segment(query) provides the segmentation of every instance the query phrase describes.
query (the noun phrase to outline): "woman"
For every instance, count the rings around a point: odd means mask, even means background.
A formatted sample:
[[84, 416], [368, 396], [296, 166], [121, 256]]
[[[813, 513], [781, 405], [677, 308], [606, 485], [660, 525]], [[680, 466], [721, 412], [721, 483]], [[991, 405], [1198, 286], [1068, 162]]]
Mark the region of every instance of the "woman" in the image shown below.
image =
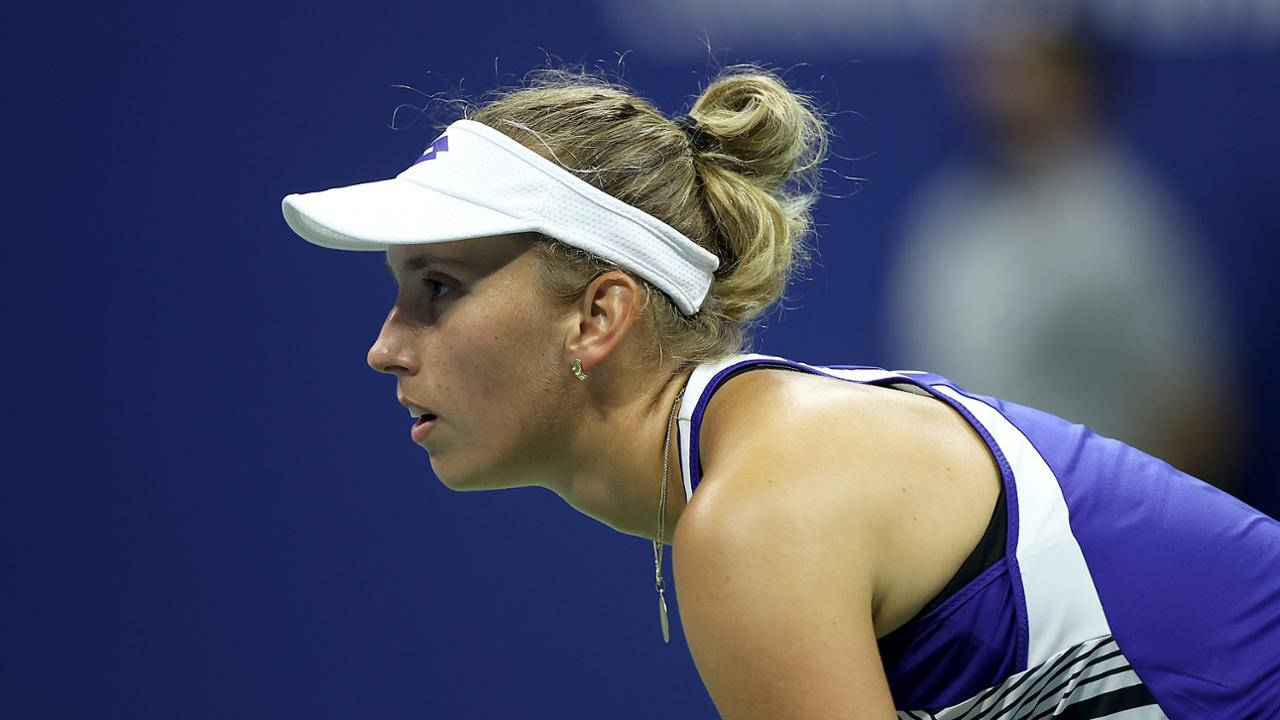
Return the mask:
[[397, 376], [399, 400], [415, 419], [410, 431], [444, 484], [460, 490], [539, 485], [621, 532], [654, 539], [660, 630], [668, 633], [661, 554], [672, 543], [683, 624], [698, 669], [721, 714], [730, 718], [859, 718], [1228, 717], [1280, 716], [1280, 524], [1152, 458], [1038, 411], [966, 393], [939, 376], [864, 368], [818, 368], [779, 358], [741, 354], [745, 327], [781, 295], [809, 224], [813, 174], [825, 148], [824, 125], [808, 103], [767, 72], [737, 67], [708, 86], [687, 115], [672, 121], [625, 90], [586, 78], [556, 75], [498, 98], [448, 128], [409, 169], [394, 179], [284, 198], [284, 217], [303, 238], [325, 247], [384, 251], [399, 293], [367, 358], [374, 369]]

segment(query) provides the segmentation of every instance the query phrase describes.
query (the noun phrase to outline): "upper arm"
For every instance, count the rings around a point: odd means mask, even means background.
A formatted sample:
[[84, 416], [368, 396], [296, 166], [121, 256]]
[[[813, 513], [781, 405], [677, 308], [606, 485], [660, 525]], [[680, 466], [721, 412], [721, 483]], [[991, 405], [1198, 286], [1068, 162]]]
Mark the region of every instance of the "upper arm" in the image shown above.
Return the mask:
[[753, 482], [739, 475], [725, 488], [712, 488], [684, 510], [674, 538], [674, 563], [681, 619], [694, 661], [720, 713], [730, 720], [843, 718], [893, 718], [893, 706], [878, 653], [872, 617], [872, 589], [870, 565], [848, 531], [833, 532], [837, 522], [847, 528], [850, 520], [803, 493], [781, 494], [781, 484], [765, 479]]

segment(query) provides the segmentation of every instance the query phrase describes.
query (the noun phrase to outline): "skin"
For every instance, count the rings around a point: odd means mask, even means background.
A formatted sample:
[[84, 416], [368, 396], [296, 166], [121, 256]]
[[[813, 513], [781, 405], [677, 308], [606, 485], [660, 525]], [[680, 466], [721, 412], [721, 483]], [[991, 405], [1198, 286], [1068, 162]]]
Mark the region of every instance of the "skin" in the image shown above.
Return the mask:
[[[697, 667], [720, 713], [727, 718], [889, 718], [895, 715], [875, 641], [905, 623], [945, 586], [984, 532], [997, 496], [1000, 476], [977, 433], [943, 403], [911, 394], [786, 371], [760, 370], [732, 378], [711, 398], [701, 433], [704, 480], [686, 507], [677, 468], [670, 477], [665, 541], [672, 544], [682, 624]], [[652, 340], [640, 314], [644, 291], [629, 275], [616, 271], [601, 274], [571, 304], [554, 301], [543, 290], [528, 237], [506, 236], [391, 249], [386, 254], [400, 291], [367, 358], [373, 369], [397, 376], [399, 395], [439, 416], [436, 427], [422, 443], [440, 480], [457, 491], [530, 486], [547, 487], [580, 511], [624, 533], [651, 539], [656, 532], [663, 446], [670, 410], [689, 373], [643, 359]], [[579, 357], [590, 378], [581, 383], [567, 369]], [[433, 261], [418, 270], [405, 265], [428, 255]], [[674, 442], [667, 461], [679, 468]]]

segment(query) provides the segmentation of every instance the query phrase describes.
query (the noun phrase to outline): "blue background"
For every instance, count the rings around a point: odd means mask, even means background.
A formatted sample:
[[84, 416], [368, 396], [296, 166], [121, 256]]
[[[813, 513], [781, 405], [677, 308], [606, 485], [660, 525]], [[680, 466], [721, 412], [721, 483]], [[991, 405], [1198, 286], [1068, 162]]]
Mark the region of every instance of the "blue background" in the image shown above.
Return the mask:
[[[392, 176], [414, 159], [438, 126], [391, 110], [422, 97], [395, 84], [474, 97], [556, 57], [619, 69], [618, 54], [630, 48], [592, 5], [281, 2], [257, 5], [140, 2], [113, 5], [65, 3], [12, 9], [5, 31], [4, 313], [8, 329], [4, 475], [0, 715], [13, 718], [450, 717], [714, 717], [676, 623], [670, 647], [657, 636], [650, 544], [617, 534], [539, 489], [455, 495], [436, 483], [394, 397], [394, 380], [368, 370], [363, 357], [394, 294], [380, 255], [325, 252], [292, 236], [279, 215], [283, 194]], [[1168, 52], [1118, 48], [1124, 82], [1113, 120], [1192, 213], [1203, 232], [1202, 255], [1230, 289], [1254, 425], [1245, 499], [1277, 514], [1276, 309], [1274, 270], [1280, 233], [1280, 52], [1222, 42]], [[738, 45], [715, 49], [719, 62], [757, 60], [792, 69], [787, 78], [835, 112], [835, 171], [867, 182], [834, 181], [818, 211], [820, 260], [791, 292], [790, 311], [771, 319], [759, 347], [808, 361], [890, 364], [879, 319], [881, 275], [907, 199], [923, 177], [969, 138], [945, 88], [935, 49], [876, 54], [849, 47], [801, 53]], [[628, 53], [623, 76], [669, 114], [685, 111], [710, 71], [707, 56]]]

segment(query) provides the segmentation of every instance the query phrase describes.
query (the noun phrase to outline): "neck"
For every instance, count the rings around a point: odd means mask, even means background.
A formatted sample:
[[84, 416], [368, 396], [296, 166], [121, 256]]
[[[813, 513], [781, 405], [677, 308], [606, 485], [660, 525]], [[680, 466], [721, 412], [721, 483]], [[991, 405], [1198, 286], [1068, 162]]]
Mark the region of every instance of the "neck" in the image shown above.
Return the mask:
[[[673, 407], [692, 370], [686, 370], [674, 375], [663, 374], [646, 383], [622, 382], [605, 368], [599, 368], [583, 386], [588, 405], [568, 442], [564, 469], [547, 485], [574, 508], [620, 532], [652, 540], [657, 536], [663, 465], [662, 453]], [[675, 423], [671, 424], [669, 441], [664, 543], [670, 543], [685, 501]]]

